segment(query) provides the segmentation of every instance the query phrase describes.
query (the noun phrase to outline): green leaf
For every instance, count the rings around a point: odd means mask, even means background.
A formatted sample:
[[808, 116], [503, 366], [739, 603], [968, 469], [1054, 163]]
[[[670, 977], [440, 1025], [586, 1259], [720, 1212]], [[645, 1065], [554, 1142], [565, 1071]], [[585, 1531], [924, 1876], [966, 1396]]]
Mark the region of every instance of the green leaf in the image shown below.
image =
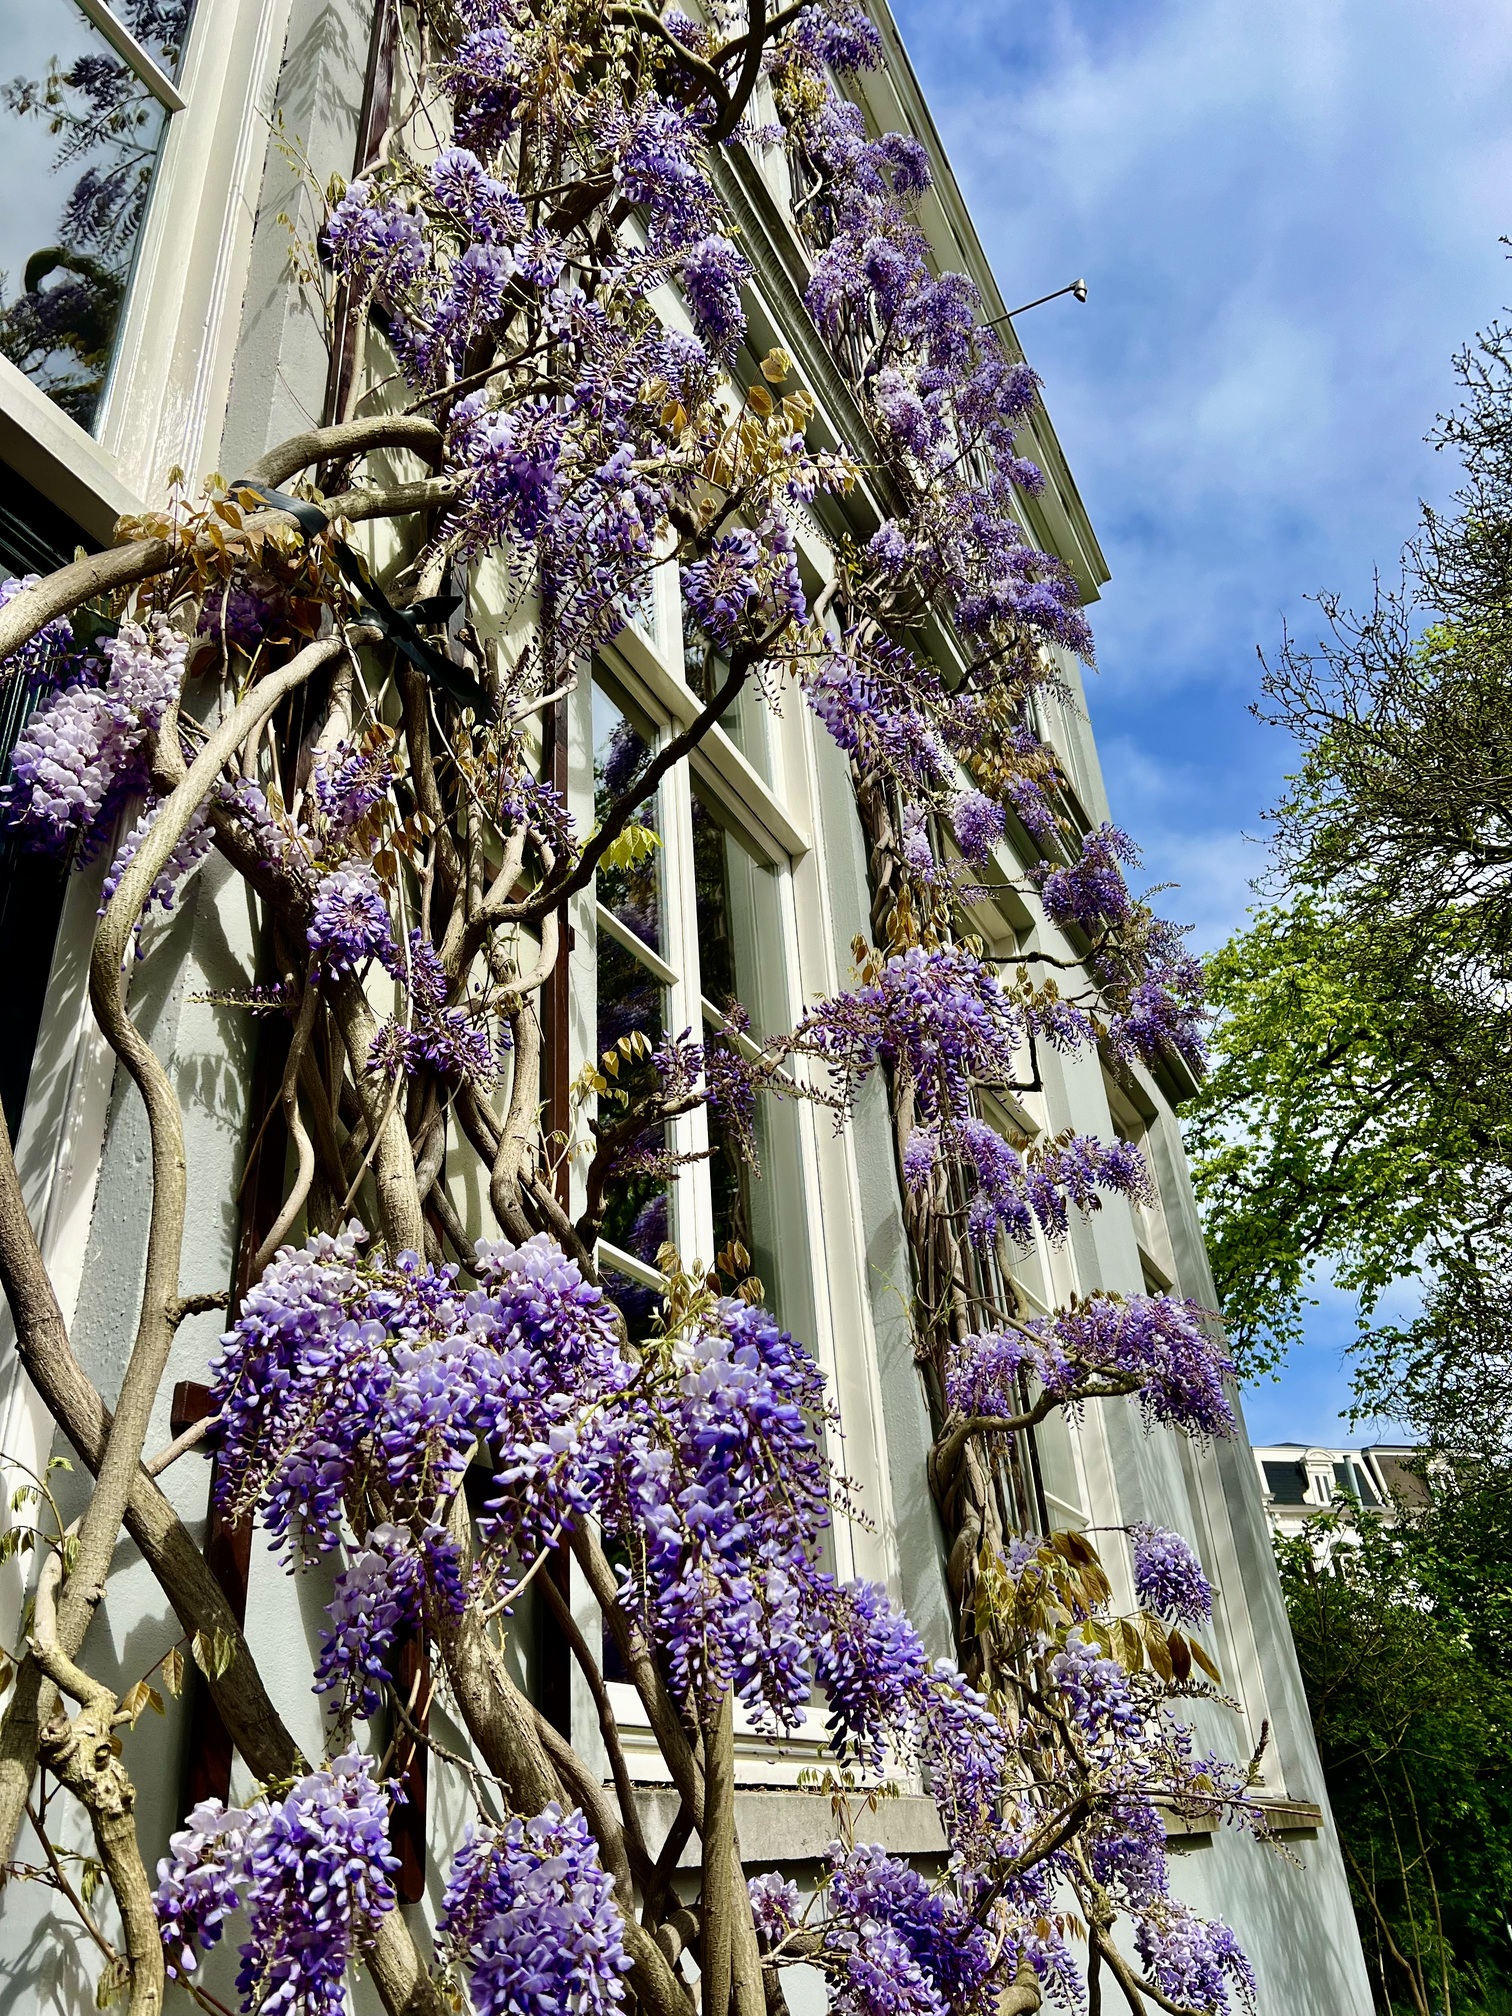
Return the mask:
[[625, 871], [636, 867], [662, 845], [660, 837], [652, 828], [631, 821], [608, 845], [601, 858], [603, 866], [612, 870]]

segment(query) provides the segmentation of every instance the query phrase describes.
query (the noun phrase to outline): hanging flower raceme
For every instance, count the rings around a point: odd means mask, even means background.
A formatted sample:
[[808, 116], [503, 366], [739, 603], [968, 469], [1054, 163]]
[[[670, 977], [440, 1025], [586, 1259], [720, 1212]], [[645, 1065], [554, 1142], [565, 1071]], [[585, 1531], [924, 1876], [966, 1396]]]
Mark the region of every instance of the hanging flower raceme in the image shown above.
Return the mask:
[[1123, 870], [1139, 861], [1138, 848], [1121, 830], [1107, 823], [1081, 837], [1078, 857], [1068, 864], [1044, 862], [1029, 872], [1049, 916], [1057, 925], [1076, 927], [1092, 941], [1087, 966], [1110, 1011], [1106, 1032], [1109, 1047], [1120, 1060], [1153, 1062], [1174, 1050], [1199, 1070], [1203, 1064], [1206, 1015], [1202, 966], [1187, 950], [1184, 930], [1153, 915], [1148, 904], [1132, 897]]
[[466, 1595], [444, 1514], [480, 1442], [494, 1454], [491, 1488], [481, 1515], [481, 1576], [495, 1576], [507, 1558], [532, 1555], [600, 1507], [613, 1444], [609, 1401], [628, 1387], [635, 1369], [619, 1354], [614, 1310], [543, 1234], [521, 1247], [484, 1243], [477, 1251], [478, 1289], [459, 1292], [455, 1269], [432, 1269], [408, 1253], [390, 1267], [360, 1260], [361, 1230], [354, 1225], [338, 1236], [319, 1235], [302, 1250], [284, 1248], [249, 1294], [211, 1372], [221, 1420], [217, 1485], [220, 1503], [241, 1513], [255, 1506], [272, 1538], [291, 1560], [327, 1553], [342, 1542], [347, 1505], [372, 1483], [381, 1493], [390, 1519], [368, 1535], [338, 1582], [320, 1669], [320, 1686], [369, 1703], [400, 1624], [412, 1620], [424, 1588], [442, 1606], [459, 1612]]
[[[485, 1091], [497, 1077], [497, 1054], [484, 1021], [475, 1017], [463, 1003], [448, 1005], [450, 987], [439, 955], [417, 926], [410, 934], [407, 972], [408, 1018], [393, 1017], [382, 1026], [369, 1054], [368, 1069], [379, 1076], [409, 1075], [427, 1066], [446, 1079], [466, 1079]], [[509, 1043], [507, 1026], [500, 1031], [500, 1046]]]
[[[201, 808], [191, 819], [152, 884], [135, 930], [140, 954], [140, 928], [154, 901], [166, 912], [171, 910], [183, 885], [207, 856], [213, 843], [213, 831], [206, 808]], [[142, 811], [119, 847], [104, 880], [98, 914], [104, 915], [126, 871], [161, 809], [161, 801], [154, 800]]]
[[1040, 864], [1031, 874], [1048, 915], [1057, 925], [1073, 925], [1094, 936], [1126, 923], [1134, 906], [1122, 869], [1138, 861], [1138, 851], [1129, 836], [1107, 822], [1082, 837], [1079, 855], [1070, 865]]
[[1032, 1242], [1036, 1223], [1055, 1241], [1065, 1236], [1070, 1205], [1087, 1214], [1100, 1208], [1103, 1192], [1144, 1200], [1150, 1195], [1150, 1178], [1142, 1156], [1128, 1144], [1068, 1133], [1047, 1142], [1015, 1146], [976, 1116], [975, 1089], [1012, 1086], [1029, 1040], [1040, 1036], [1057, 1048], [1072, 1049], [1092, 1040], [1092, 1025], [1082, 1011], [1052, 992], [1007, 991], [988, 967], [964, 946], [914, 947], [885, 961], [867, 958], [863, 985], [812, 1007], [789, 1042], [793, 1052], [823, 1058], [837, 1082], [837, 1097], [848, 1108], [877, 1065], [890, 1066], [902, 1091], [912, 1095], [920, 1121], [903, 1149], [903, 1175], [910, 1190], [926, 1192], [941, 1172], [952, 1168], [965, 1183], [968, 1234], [987, 1250], [1001, 1231], [1023, 1246]]
[[179, 695], [189, 642], [157, 617], [150, 627], [126, 622], [115, 637], [101, 641], [101, 658], [86, 660], [78, 683], [66, 684], [34, 712], [14, 746], [0, 817], [28, 848], [59, 854], [76, 844], [78, 858], [89, 859], [104, 845], [120, 809], [148, 785], [147, 748], [170, 702]]
[[1022, 1012], [988, 968], [961, 946], [932, 949], [916, 947], [874, 965], [873, 976], [863, 985], [810, 1008], [795, 1032], [794, 1051], [819, 1056], [831, 1066], [847, 1104], [879, 1063], [894, 1068], [914, 1093], [924, 1124], [953, 1124], [970, 1116], [972, 1086], [1011, 1083], [1015, 1075], [1016, 1053], [1026, 1034]]
[[729, 1298], [672, 1347], [666, 1378], [647, 1398], [645, 1409], [624, 1419], [605, 1520], [629, 1551], [623, 1598], [661, 1652], [678, 1696], [706, 1715], [732, 1690], [754, 1714], [788, 1726], [809, 1698], [804, 1616], [821, 1537], [830, 1520], [830, 1479], [811, 1424], [824, 1410], [823, 1378], [813, 1360], [765, 1311]]
[[513, 1818], [500, 1828], [472, 1830], [456, 1855], [447, 1883], [438, 1931], [447, 1960], [466, 1972], [473, 2007], [480, 2016], [607, 2016], [624, 2000], [623, 1976], [631, 1964], [623, 1945], [623, 1922], [614, 1899], [614, 1888], [580, 1810], [564, 1814], [554, 1803], [529, 1821]]
[[1224, 1388], [1234, 1364], [1204, 1326], [1207, 1315], [1196, 1303], [1172, 1296], [1120, 1298], [1101, 1293], [1051, 1317], [1035, 1317], [1012, 1330], [969, 1336], [953, 1348], [946, 1368], [946, 1393], [950, 1406], [963, 1416], [1011, 1418], [1023, 1412], [1020, 1380], [1025, 1374], [1060, 1402], [1074, 1405], [1082, 1393], [1114, 1379], [1136, 1392], [1148, 1423], [1179, 1427], [1194, 1435], [1226, 1437], [1236, 1433], [1236, 1422]]
[[155, 1902], [171, 1977], [189, 1977], [222, 1935], [226, 1921], [239, 1906], [247, 1912], [251, 1935], [242, 1948], [237, 1984], [245, 2010], [306, 2012], [306, 2016], [339, 2016], [346, 2007], [345, 1972], [376, 1920], [397, 1903], [390, 1875], [399, 1866], [388, 1845], [389, 1800], [373, 1773], [373, 1759], [350, 1752], [298, 1780], [282, 1800], [260, 1800], [247, 1810], [227, 1809], [221, 1801], [205, 1801], [194, 1809], [185, 1828], [170, 1839], [170, 1855], [159, 1864]]
[[[73, 628], [67, 617], [57, 617], [44, 624], [18, 653], [0, 664], [0, 674], [7, 680], [16, 677], [22, 678], [33, 692], [41, 692], [62, 683], [71, 672], [70, 649], [74, 640]], [[22, 577], [8, 577], [0, 581], [0, 609], [20, 592], [36, 587], [42, 578], [32, 573]]]
[[1146, 1522], [1138, 1522], [1128, 1528], [1132, 1551], [1135, 1591], [1142, 1606], [1172, 1622], [1198, 1625], [1212, 1619], [1213, 1591], [1192, 1548], [1180, 1535]]
[[1154, 1901], [1136, 1917], [1135, 1945], [1150, 1979], [1168, 1998], [1188, 2008], [1217, 2011], [1228, 2007], [1231, 1991], [1241, 2009], [1252, 2011], [1256, 2008], [1257, 1986], [1254, 1971], [1232, 1930], [1221, 1920], [1204, 1920], [1182, 1902], [1169, 1896]]
[[888, 1750], [914, 1761], [926, 1774], [948, 1839], [962, 1866], [979, 1866], [1002, 1848], [1005, 1828], [1016, 1829], [1020, 1820], [1011, 1787], [1002, 1724], [951, 1661], [930, 1661], [915, 1628], [878, 1585], [858, 1581], [842, 1584], [818, 1576], [810, 1589], [806, 1623], [814, 1675], [828, 1702], [828, 1739], [836, 1754], [879, 1769]]
[[375, 960], [393, 974], [398, 972], [398, 956], [388, 904], [371, 870], [363, 864], [339, 868], [322, 877], [315, 891], [307, 938], [309, 948], [326, 975], [335, 978], [364, 971]]

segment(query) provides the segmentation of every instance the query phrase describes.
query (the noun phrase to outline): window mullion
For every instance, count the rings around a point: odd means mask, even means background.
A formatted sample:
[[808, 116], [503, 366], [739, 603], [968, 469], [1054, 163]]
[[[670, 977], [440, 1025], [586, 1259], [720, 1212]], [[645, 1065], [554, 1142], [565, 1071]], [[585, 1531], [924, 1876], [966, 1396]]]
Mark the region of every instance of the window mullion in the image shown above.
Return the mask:
[[[661, 785], [665, 871], [666, 948], [676, 972], [667, 987], [667, 1031], [670, 1038], [691, 1030], [694, 1040], [703, 1041], [703, 1025], [696, 886], [693, 865], [691, 782], [686, 760], [670, 771]], [[702, 1105], [668, 1123], [676, 1153], [700, 1158], [681, 1166], [674, 1177], [677, 1242], [685, 1262], [695, 1258], [707, 1264], [714, 1260], [712, 1195], [707, 1157], [709, 1141], [706, 1111]]]
[[170, 114], [184, 111], [187, 105], [172, 81], [104, 0], [75, 0], [76, 5], [156, 99]]

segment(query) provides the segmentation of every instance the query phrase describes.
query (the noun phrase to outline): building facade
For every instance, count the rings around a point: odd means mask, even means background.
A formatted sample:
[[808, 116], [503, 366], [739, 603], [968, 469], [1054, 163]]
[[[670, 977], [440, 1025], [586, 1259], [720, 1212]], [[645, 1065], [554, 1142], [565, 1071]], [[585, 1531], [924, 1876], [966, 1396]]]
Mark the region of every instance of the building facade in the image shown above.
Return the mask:
[[[1254, 1448], [1267, 1523], [1276, 1539], [1294, 1539], [1311, 1533], [1322, 1560], [1331, 1561], [1348, 1542], [1348, 1516], [1360, 1510], [1390, 1525], [1401, 1507], [1427, 1503], [1429, 1487], [1414, 1466], [1420, 1452], [1411, 1445], [1378, 1443], [1355, 1448], [1325, 1448], [1287, 1443]], [[1341, 1515], [1340, 1523], [1325, 1533], [1314, 1530], [1324, 1514]]]
[[[10, 179], [0, 371], [0, 555], [9, 573], [43, 572], [160, 498], [169, 470], [234, 477], [269, 446], [326, 414], [344, 359], [300, 269], [313, 234], [307, 189], [364, 164], [384, 105], [385, 12], [343, 0], [200, 0], [182, 15], [49, 0], [10, 59], [71, 103], [84, 56], [106, 65], [118, 103], [136, 107], [132, 156], [81, 160], [136, 179], [111, 234], [69, 241], [46, 119], [18, 99], [4, 129]], [[701, 1028], [737, 993], [764, 1035], [847, 982], [852, 940], [869, 934], [868, 863], [845, 762], [804, 707], [739, 711], [663, 782], [655, 808], [661, 874], [655, 929], [627, 921], [638, 893], [610, 874], [574, 903], [570, 962], [549, 1067], [569, 1081], [623, 1030]], [[1038, 1429], [1024, 1524], [1095, 1531], [1148, 1519], [1191, 1536], [1217, 1594], [1213, 1646], [1237, 1713], [1199, 1707], [1199, 1741], [1238, 1757], [1264, 1743], [1261, 1790], [1290, 1859], [1223, 1832], [1180, 1835], [1176, 1879], [1194, 1907], [1232, 1923], [1256, 1966], [1266, 2016], [1365, 2016], [1372, 2003], [1273, 1566], [1263, 1485], [1287, 1454], [1146, 1431], [1131, 1401], [1112, 1401]], [[660, 1236], [697, 1255], [739, 1236], [782, 1322], [812, 1345], [837, 1395], [846, 1466], [869, 1516], [837, 1527], [837, 1567], [886, 1584], [942, 1654], [953, 1641], [941, 1535], [924, 1476], [932, 1429], [905, 1312], [910, 1263], [886, 1101], [873, 1086], [846, 1132], [797, 1102], [767, 1116], [759, 1181], [690, 1112], [675, 1145], [690, 1158], [666, 1193], [627, 1198], [599, 1253], [624, 1283], [655, 1293]], [[108, 1399], [118, 1382], [146, 1248], [142, 1111], [92, 1022], [85, 983], [104, 864], [65, 880], [9, 855], [0, 892], [4, 1101], [28, 1202], [79, 1358]], [[244, 898], [213, 865], [194, 881], [170, 922], [173, 979], [135, 1007], [185, 1106], [190, 1183], [183, 1281], [210, 1290], [235, 1278], [246, 1257], [240, 1210], [264, 1105], [253, 1022], [214, 998], [258, 979], [258, 948]], [[1043, 1310], [1096, 1288], [1214, 1299], [1176, 1118], [1191, 1083], [1179, 1062], [1115, 1078], [1093, 1052], [1045, 1056], [1043, 1089], [991, 1118], [1030, 1141], [1074, 1130], [1139, 1146], [1159, 1201], [1114, 1200], [1011, 1261], [1020, 1297]], [[574, 695], [558, 757], [563, 788], [586, 825], [605, 772], [629, 742], [658, 748], [695, 713], [710, 668], [666, 569], [656, 591]], [[164, 1485], [245, 1609], [248, 1637], [279, 1706], [313, 1754], [321, 1742], [321, 1706], [308, 1690], [320, 1592], [220, 1529], [208, 1509], [206, 1465], [180, 1461]], [[800, 306], [799, 253], [766, 179], [782, 171], [734, 149], [725, 176], [755, 277], [748, 291], [753, 346], [783, 345], [823, 409], [847, 398]], [[782, 1747], [742, 1733], [737, 1822], [748, 1865], [813, 1873], [833, 1826], [828, 1798], [802, 1782], [823, 1756], [818, 1721]], [[95, 1967], [85, 1934], [45, 1887], [12, 1882], [0, 1897], [0, 2010], [74, 2010], [93, 2006]], [[892, 23], [875, 7], [887, 61], [854, 86], [871, 127], [918, 136], [938, 165], [922, 218], [941, 267], [968, 272], [993, 315], [1004, 308]], [[193, 1795], [248, 1786], [191, 1693], [131, 1737], [148, 1856], [160, 1854]], [[1024, 506], [1034, 540], [1067, 564], [1091, 604], [1108, 573], [1064, 458], [1042, 411], [1027, 445], [1048, 480]], [[172, 1637], [172, 1622], [147, 1571], [124, 1550], [95, 1634], [112, 1648], [123, 1686]], [[1077, 954], [1021, 885], [1011, 835], [970, 919], [993, 953]], [[1064, 701], [1040, 703], [1040, 722], [1090, 826], [1110, 813], [1074, 660], [1064, 660]], [[522, 1623], [518, 1657], [535, 1699], [553, 1700], [590, 1756], [597, 1712], [582, 1677]], [[58, 1438], [10, 1353], [0, 1388], [0, 1447], [9, 1463], [41, 1471]], [[212, 1314], [182, 1324], [159, 1408], [163, 1443], [188, 1421], [220, 1321]], [[633, 1690], [610, 1677], [610, 1692], [654, 1840], [667, 1798]], [[876, 1816], [887, 1846], [928, 1859], [943, 1846], [931, 1803], [906, 1786]], [[416, 1804], [416, 1913], [433, 1910], [424, 1839], [455, 1833], [461, 1811], [439, 1777]], [[21, 1628], [24, 1560], [0, 1584], [6, 1642]], [[802, 559], [820, 581], [836, 563], [817, 525]], [[1129, 1566], [1111, 1545], [1106, 1553], [1127, 1606]]]

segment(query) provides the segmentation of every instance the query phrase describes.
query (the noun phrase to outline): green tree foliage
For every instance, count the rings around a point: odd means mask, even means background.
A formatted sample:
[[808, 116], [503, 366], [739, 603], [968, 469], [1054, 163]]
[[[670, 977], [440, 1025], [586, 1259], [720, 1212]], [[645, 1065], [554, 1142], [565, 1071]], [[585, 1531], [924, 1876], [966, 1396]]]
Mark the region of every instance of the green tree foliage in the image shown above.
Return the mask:
[[1512, 1953], [1507, 1901], [1512, 1895], [1512, 1493], [1504, 1466], [1461, 1471], [1437, 1484], [1434, 1502], [1389, 1527], [1373, 1516], [1331, 1517], [1334, 1567], [1321, 1568], [1309, 1538], [1279, 1543], [1283, 1587], [1379, 2009], [1460, 2016], [1499, 2016], [1512, 2008]]
[[1424, 1314], [1410, 1329], [1367, 1332], [1361, 1360], [1361, 1400], [1453, 1422], [1473, 1396], [1479, 1435], [1512, 1395], [1500, 1282], [1512, 1221], [1512, 702], [1512, 331], [1493, 326], [1456, 362], [1464, 403], [1433, 437], [1463, 460], [1464, 480], [1450, 515], [1428, 512], [1405, 555], [1402, 583], [1360, 617], [1324, 596], [1322, 640], [1309, 650], [1289, 638], [1263, 675], [1264, 716], [1293, 734], [1301, 762], [1274, 814], [1273, 902], [1211, 962], [1210, 987], [1219, 1015], [1212, 1073], [1191, 1117], [1190, 1143], [1222, 1301], [1247, 1371], [1264, 1369], [1300, 1335], [1307, 1280], [1319, 1268], [1359, 1295], [1365, 1319], [1389, 1283], [1416, 1277], [1425, 1283]]

